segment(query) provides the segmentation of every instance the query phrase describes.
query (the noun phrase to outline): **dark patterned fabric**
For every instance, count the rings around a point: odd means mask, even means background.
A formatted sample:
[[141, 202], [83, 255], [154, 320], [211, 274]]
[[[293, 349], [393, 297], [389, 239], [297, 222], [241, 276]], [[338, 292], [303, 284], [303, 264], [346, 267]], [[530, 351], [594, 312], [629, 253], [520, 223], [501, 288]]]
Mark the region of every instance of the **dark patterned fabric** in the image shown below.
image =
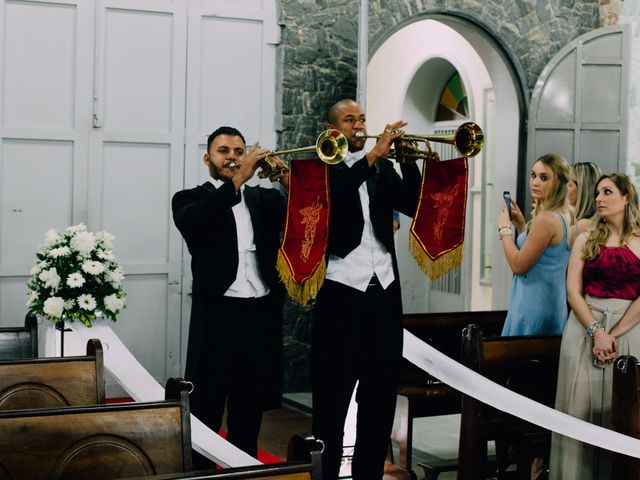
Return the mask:
[[599, 255], [592, 259], [585, 261], [583, 272], [584, 293], [597, 298], [615, 298], [629, 300], [635, 300], [640, 294], [640, 259], [627, 246], [615, 247], [601, 246]]

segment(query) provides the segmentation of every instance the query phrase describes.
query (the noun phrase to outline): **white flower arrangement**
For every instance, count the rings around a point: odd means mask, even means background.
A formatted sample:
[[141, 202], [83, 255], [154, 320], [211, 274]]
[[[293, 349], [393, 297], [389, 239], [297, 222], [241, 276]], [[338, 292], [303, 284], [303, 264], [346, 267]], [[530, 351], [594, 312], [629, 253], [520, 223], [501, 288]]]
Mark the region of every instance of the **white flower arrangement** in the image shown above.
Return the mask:
[[126, 297], [122, 287], [124, 272], [112, 252], [114, 236], [104, 231], [93, 233], [88, 231], [83, 223], [66, 228], [62, 233], [52, 229], [45, 233], [45, 240], [36, 256], [37, 260], [30, 273], [31, 277], [27, 284], [30, 291], [27, 302], [29, 313], [42, 316], [56, 323], [63, 321], [79, 321], [88, 327], [97, 316], [105, 316], [114, 322], [122, 309], [126, 308]]

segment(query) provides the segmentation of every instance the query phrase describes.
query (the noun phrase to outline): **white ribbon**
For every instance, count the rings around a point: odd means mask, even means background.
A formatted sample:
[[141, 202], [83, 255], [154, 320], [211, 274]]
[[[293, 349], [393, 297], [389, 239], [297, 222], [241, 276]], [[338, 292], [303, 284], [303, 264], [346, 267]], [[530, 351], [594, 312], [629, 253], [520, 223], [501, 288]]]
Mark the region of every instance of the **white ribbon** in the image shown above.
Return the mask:
[[417, 366], [448, 385], [495, 408], [547, 429], [592, 445], [634, 457], [640, 458], [640, 440], [610, 430], [573, 417], [538, 403], [491, 381], [448, 357], [421, 340], [405, 329], [403, 356]]
[[[165, 392], [163, 387], [153, 377], [136, 359], [121, 341], [104, 319], [97, 319], [92, 322], [93, 327], [87, 328], [77, 322], [65, 324], [81, 337], [85, 345], [88, 340], [96, 338], [100, 340], [103, 346], [104, 356], [104, 366], [135, 401], [142, 402], [164, 401]], [[193, 448], [201, 454], [223, 467], [234, 467], [256, 465], [262, 464], [258, 460], [252, 457], [225, 440], [207, 427], [192, 414], [190, 418], [191, 428], [191, 437]]]
[[[403, 356], [412, 363], [452, 387], [493, 407], [555, 432], [604, 449], [640, 458], [640, 440], [592, 424], [555, 410], [514, 392], [491, 381], [448, 357], [405, 330]], [[75, 323], [67, 324], [86, 343], [89, 339], [99, 338], [103, 346], [105, 367], [134, 400], [143, 402], [164, 400], [164, 389], [133, 356], [104, 319], [96, 319], [91, 329]], [[208, 428], [191, 414], [192, 445], [195, 450], [224, 467], [259, 465], [259, 461], [234, 446]]]

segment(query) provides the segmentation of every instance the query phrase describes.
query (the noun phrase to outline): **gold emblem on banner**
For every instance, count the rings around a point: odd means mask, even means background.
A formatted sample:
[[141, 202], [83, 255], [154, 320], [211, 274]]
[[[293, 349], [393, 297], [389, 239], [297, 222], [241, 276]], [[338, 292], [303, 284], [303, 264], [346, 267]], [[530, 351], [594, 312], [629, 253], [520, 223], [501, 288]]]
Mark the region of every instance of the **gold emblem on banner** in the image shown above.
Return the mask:
[[301, 224], [305, 225], [304, 238], [301, 243], [300, 259], [307, 263], [313, 245], [315, 241], [316, 228], [320, 218], [320, 213], [323, 207], [319, 197], [309, 206], [299, 209], [299, 212], [302, 216]]

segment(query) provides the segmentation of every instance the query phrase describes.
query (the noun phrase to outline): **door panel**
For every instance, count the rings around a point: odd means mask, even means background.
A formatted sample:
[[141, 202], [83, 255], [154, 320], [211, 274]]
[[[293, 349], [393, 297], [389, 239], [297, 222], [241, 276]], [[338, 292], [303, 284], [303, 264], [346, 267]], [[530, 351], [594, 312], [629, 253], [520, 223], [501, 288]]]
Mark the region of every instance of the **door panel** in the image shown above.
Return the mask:
[[7, 46], [4, 50], [4, 83], [3, 127], [25, 127], [30, 129], [47, 128], [59, 128], [70, 129], [74, 128], [75, 76], [77, 64], [77, 9], [75, 5], [63, 5], [55, 3], [11, 2], [5, 4], [3, 28]]
[[116, 130], [130, 130], [169, 133], [172, 127], [171, 97], [176, 93], [172, 91], [172, 65], [175, 60], [173, 53], [173, 44], [176, 40], [172, 32], [176, 20], [173, 12], [156, 12], [124, 10], [108, 7], [105, 13], [104, 76], [104, 128]]
[[21, 139], [4, 139], [2, 146], [2, 187], [0, 191], [0, 200], [3, 206], [2, 228], [0, 238], [0, 261], [3, 265], [28, 266], [25, 273], [29, 271], [35, 260], [35, 252], [39, 243], [43, 240], [45, 231], [55, 226], [65, 226], [71, 223], [74, 150], [72, 141], [33, 140]]
[[[201, 129], [212, 130], [221, 122], [238, 128], [248, 140], [260, 138], [261, 127], [261, 119], [258, 108], [261, 101], [262, 84], [260, 75], [262, 51], [262, 22], [256, 20], [234, 19], [205, 16], [202, 20], [200, 91], [201, 95], [199, 119]], [[235, 38], [244, 38], [247, 42], [231, 42]], [[215, 88], [211, 87], [215, 81]]]
[[582, 96], [581, 111], [582, 123], [590, 123], [611, 124], [616, 127], [621, 122], [621, 113], [625, 110], [622, 109], [621, 100], [622, 90], [620, 70], [619, 66], [607, 65], [583, 65], [582, 91], [592, 93]]
[[170, 241], [169, 232], [169, 221], [171, 217], [168, 199], [170, 197], [171, 157], [170, 145], [154, 144], [104, 142], [103, 183], [104, 187], [101, 201], [104, 225], [109, 225], [109, 230], [120, 232], [114, 251], [120, 261], [126, 263], [156, 263], [158, 268], [169, 262]]

